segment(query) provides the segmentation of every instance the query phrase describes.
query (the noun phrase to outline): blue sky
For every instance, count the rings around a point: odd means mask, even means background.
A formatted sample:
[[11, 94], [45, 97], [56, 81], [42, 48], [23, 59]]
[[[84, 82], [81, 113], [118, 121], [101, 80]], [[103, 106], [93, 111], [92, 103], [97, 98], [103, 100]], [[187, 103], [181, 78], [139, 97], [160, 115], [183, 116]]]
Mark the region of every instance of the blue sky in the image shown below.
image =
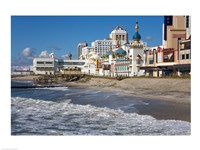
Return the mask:
[[141, 35], [143, 41], [147, 42], [148, 46], [156, 46], [162, 44], [162, 32], [163, 16], [12, 16], [11, 19], [11, 65], [17, 66], [18, 65], [32, 65], [32, 61], [33, 57], [45, 56], [47, 54], [53, 52], [55, 53], [57, 58], [60, 58], [68, 53], [72, 53], [74, 59], [78, 58], [77, 57], [77, 52], [76, 48], [79, 42], [86, 41], [90, 46], [93, 41], [97, 40], [101, 40], [107, 38], [111, 32], [115, 27], [119, 25], [125, 28], [128, 33], [128, 39], [131, 40], [135, 30], [134, 30], [136, 19], [139, 24], [139, 32]]

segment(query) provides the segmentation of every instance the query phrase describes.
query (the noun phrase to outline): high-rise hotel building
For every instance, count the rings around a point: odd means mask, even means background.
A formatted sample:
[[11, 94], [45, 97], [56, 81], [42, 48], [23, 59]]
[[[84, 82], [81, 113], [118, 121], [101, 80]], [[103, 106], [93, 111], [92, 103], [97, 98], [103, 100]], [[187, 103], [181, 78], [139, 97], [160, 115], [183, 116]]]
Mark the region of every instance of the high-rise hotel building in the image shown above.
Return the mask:
[[89, 45], [85, 42], [82, 42], [78, 44], [77, 49], [77, 57], [79, 60], [81, 53], [82, 55], [82, 50], [83, 48], [88, 46]]
[[179, 41], [184, 40], [186, 36], [186, 16], [164, 16], [163, 39], [163, 44], [164, 48], [174, 48], [172, 49], [176, 50], [178, 49], [178, 45]]
[[105, 55], [107, 51], [111, 50], [109, 49], [113, 49], [115, 48], [117, 44], [117, 39], [120, 43], [120, 45], [122, 45], [128, 42], [128, 34], [126, 30], [122, 27], [120, 26], [118, 26], [110, 33], [109, 38], [102, 40], [96, 40], [91, 44], [93, 48], [94, 46], [94, 51], [100, 55], [101, 56]]

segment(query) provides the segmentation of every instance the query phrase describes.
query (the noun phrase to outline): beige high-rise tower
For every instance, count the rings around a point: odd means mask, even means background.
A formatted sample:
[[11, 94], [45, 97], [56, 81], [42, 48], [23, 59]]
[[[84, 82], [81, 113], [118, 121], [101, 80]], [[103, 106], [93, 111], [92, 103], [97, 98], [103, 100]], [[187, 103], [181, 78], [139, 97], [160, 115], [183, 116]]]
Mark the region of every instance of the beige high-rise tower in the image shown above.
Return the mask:
[[165, 16], [164, 19], [164, 31], [163, 29], [164, 33], [163, 42], [164, 42], [163, 44], [164, 48], [172, 48], [177, 51], [178, 47], [179, 40], [184, 40], [186, 37], [186, 21], [185, 23], [186, 18], [185, 17], [187, 16]]

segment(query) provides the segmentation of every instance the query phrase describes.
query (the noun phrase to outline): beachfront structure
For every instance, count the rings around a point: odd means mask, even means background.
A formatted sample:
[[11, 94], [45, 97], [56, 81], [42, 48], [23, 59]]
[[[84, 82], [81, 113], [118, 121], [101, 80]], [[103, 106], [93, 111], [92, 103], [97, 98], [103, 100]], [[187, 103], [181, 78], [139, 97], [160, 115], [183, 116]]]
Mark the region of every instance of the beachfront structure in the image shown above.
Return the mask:
[[[88, 73], [103, 76], [116, 76], [120, 75], [125, 76], [139, 76], [144, 75], [144, 70], [140, 70], [140, 65], [141, 67], [144, 63], [144, 50], [146, 46], [146, 43], [141, 40], [141, 36], [139, 33], [139, 27], [138, 22], [136, 22], [135, 29], [135, 33], [132, 40], [128, 40], [128, 34], [126, 30], [122, 27], [118, 26], [109, 34], [109, 38], [102, 40], [96, 40], [92, 42], [90, 47], [86, 47], [82, 48], [82, 54], [80, 55], [80, 59], [85, 59], [88, 63]], [[98, 61], [98, 65], [97, 64], [97, 62], [92, 62], [90, 58], [93, 53], [94, 53], [99, 56]], [[119, 56], [116, 52], [126, 53], [123, 57], [120, 53]], [[96, 67], [95, 66], [100, 66], [99, 67], [98, 71], [94, 71]], [[114, 53], [110, 56], [109, 53]]]
[[54, 53], [50, 53], [52, 54], [49, 54], [49, 58], [34, 58], [33, 63], [33, 73], [36, 74], [42, 74], [51, 75], [56, 73], [57, 68], [57, 64]]
[[186, 74], [190, 74], [191, 70], [191, 42], [190, 35], [189, 37], [188, 35], [189, 39], [183, 40], [179, 42], [178, 59], [179, 57], [177, 64], [175, 66], [177, 69], [177, 75], [180, 76]]
[[84, 71], [84, 69], [86, 65], [86, 61], [84, 60], [80, 60], [62, 59], [55, 59], [54, 55], [52, 52], [49, 56], [49, 58], [34, 58], [33, 63], [33, 73], [39, 75], [48, 75], [61, 74], [65, 74], [67, 70], [81, 71], [79, 70]]
[[163, 38], [164, 38], [163, 46], [153, 47], [155, 48], [150, 48], [145, 50], [145, 61], [146, 59], [145, 65], [141, 68], [145, 71], [145, 75], [148, 76], [160, 77], [168, 75], [175, 75], [182, 76], [180, 75], [190, 74], [191, 70], [191, 21], [190, 16], [165, 16], [164, 19]]
[[[160, 77], [170, 75], [176, 75], [180, 76], [185, 74], [189, 74], [190, 72], [191, 63], [190, 54], [190, 46], [184, 49], [179, 49], [178, 53], [179, 55], [178, 57], [177, 52], [177, 51], [171, 48], [171, 49], [160, 48], [162, 47], [160, 46], [156, 47], [158, 48], [150, 48], [145, 50], [145, 58], [146, 62], [144, 66], [140, 68], [143, 70], [144, 68], [145, 72], [145, 75], [148, 76]], [[181, 44], [185, 43], [183, 42], [188, 42], [188, 40], [180, 43]]]
[[58, 63], [57, 69], [60, 74], [80, 74], [83, 72], [81, 72], [84, 68], [86, 63], [85, 62], [84, 60], [72, 60], [60, 59], [57, 61]]
[[144, 65], [144, 48], [146, 47], [146, 43], [142, 42], [141, 40], [141, 36], [139, 33], [139, 29], [138, 22], [136, 22], [135, 29], [135, 33], [133, 36], [133, 41], [129, 42], [132, 44], [126, 43], [122, 45], [121, 44], [120, 40], [117, 40], [116, 43], [116, 48], [112, 49], [114, 48], [111, 46], [109, 51], [107, 51], [102, 62], [102, 70], [101, 68], [99, 74], [105, 76], [117, 77], [118, 76], [139, 76], [144, 75], [144, 70], [140, 70], [140, 67]]
[[99, 74], [105, 76], [117, 77], [120, 76], [129, 76], [129, 66], [130, 62], [128, 56], [128, 54], [120, 45], [118, 40], [117, 43], [116, 48], [112, 49], [112, 46], [109, 51], [107, 51], [106, 55], [105, 55], [103, 60], [102, 61], [102, 67], [99, 71]]
[[[76, 64], [74, 65], [68, 65], [72, 62], [65, 60], [56, 60], [52, 58], [47, 58], [43, 59], [44, 63], [40, 62], [42, 58], [37, 58], [33, 61], [38, 61], [38, 63], [34, 62], [35, 73], [51, 74], [60, 73], [67, 69], [80, 68], [82, 73], [91, 75], [116, 77], [117, 76], [144, 76], [142, 75], [160, 77], [167, 75], [176, 74], [180, 75], [183, 74], [190, 73], [191, 55], [191, 23], [190, 25], [191, 20], [189, 16], [165, 16], [165, 20], [163, 28], [163, 45], [158, 46], [154, 47], [147, 47], [147, 44], [141, 40], [141, 36], [139, 33], [139, 25], [137, 20], [135, 26], [135, 32], [132, 39], [128, 41], [128, 34], [122, 27], [118, 26], [111, 32], [108, 39], [101, 40], [97, 40], [92, 42], [92, 46], [87, 46], [87, 43], [79, 43], [79, 46], [81, 54], [78, 61], [83, 61], [82, 65], [78, 64], [76, 60], [70, 60]], [[52, 59], [52, 63], [48, 62], [51, 59]], [[49, 68], [52, 72], [48, 71]], [[184, 33], [185, 37], [182, 37]]]
[[34, 74], [47, 74], [45, 75], [55, 74], [56, 70], [56, 62], [54, 58], [35, 58], [33, 61], [33, 70]]

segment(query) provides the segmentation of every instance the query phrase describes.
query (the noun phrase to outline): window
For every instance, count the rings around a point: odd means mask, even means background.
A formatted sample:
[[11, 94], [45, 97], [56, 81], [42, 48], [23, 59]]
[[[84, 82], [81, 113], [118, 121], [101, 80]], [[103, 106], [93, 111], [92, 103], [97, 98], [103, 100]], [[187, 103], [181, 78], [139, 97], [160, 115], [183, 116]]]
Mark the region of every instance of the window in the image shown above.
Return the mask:
[[153, 64], [154, 63], [153, 59], [149, 59], [149, 64]]
[[186, 16], [186, 28], [190, 27], [189, 26], [189, 16]]
[[186, 59], [189, 59], [189, 54], [186, 54]]
[[185, 54], [183, 54], [182, 57], [182, 59], [185, 59]]
[[181, 46], [180, 45], [180, 50], [190, 49], [191, 47], [191, 42], [189, 41], [190, 42], [185, 42], [180, 44]]
[[38, 61], [37, 64], [44, 64], [44, 62]]
[[54, 63], [52, 62], [47, 62], [44, 64], [48, 64], [49, 65]]

